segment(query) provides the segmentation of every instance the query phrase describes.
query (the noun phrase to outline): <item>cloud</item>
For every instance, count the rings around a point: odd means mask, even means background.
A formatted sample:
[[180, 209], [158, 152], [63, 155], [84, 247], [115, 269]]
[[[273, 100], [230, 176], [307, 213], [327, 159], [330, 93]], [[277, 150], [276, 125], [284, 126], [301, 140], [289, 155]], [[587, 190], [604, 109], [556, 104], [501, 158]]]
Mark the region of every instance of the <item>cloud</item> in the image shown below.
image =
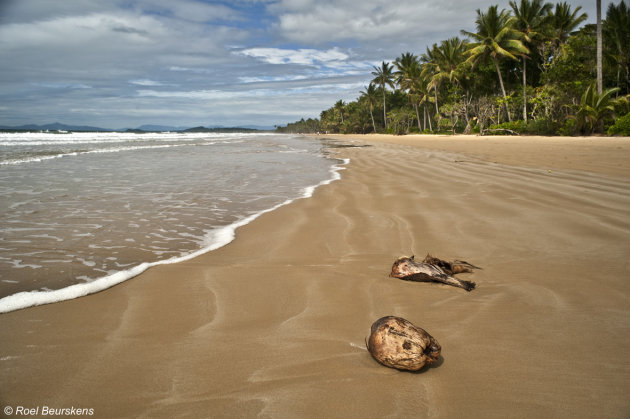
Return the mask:
[[111, 48], [123, 49], [130, 44], [144, 43], [151, 42], [149, 37], [162, 36], [162, 24], [151, 17], [145, 16], [135, 17], [137, 16], [116, 15], [99, 13], [79, 16], [66, 16], [40, 21], [0, 25], [0, 38], [12, 41], [1, 44], [4, 50], [15, 50], [23, 48], [61, 47], [69, 49], [73, 47], [93, 44], [93, 49], [100, 50], [104, 47], [103, 40], [110, 42]]
[[243, 18], [239, 12], [234, 9], [222, 4], [215, 4], [192, 0], [179, 0], [175, 1], [169, 0], [138, 0], [133, 3], [133, 9], [141, 13], [159, 14], [177, 19], [194, 22], [214, 22], [223, 20], [228, 21], [242, 20]]
[[[238, 79], [244, 83], [279, 82], [286, 82], [300, 80], [311, 80], [315, 83], [319, 83], [319, 79], [344, 77], [369, 74], [374, 63], [365, 61], [353, 60], [349, 54], [336, 47], [331, 49], [303, 49], [269, 48], [253, 48], [234, 51], [234, 54], [251, 57], [273, 66], [287, 66], [292, 65], [293, 70], [272, 68], [261, 69], [261, 73], [253, 76], [242, 76]], [[274, 71], [283, 71], [279, 75]], [[264, 73], [265, 69], [268, 73]]]
[[307, 79], [307, 76], [303, 75], [283, 75], [281, 76], [242, 76], [238, 78], [240, 82], [247, 84], [254, 83], [284, 82], [288, 81], [292, 81], [303, 80]]
[[[136, 94], [140, 97], [174, 98], [182, 98], [198, 100], [220, 100], [233, 99], [237, 96], [234, 92], [219, 90], [203, 90], [181, 91], [160, 91], [144, 89], [145, 90], [138, 90]], [[240, 96], [259, 96], [265, 94], [261, 91], [251, 91], [246, 93], [237, 95]]]
[[93, 87], [88, 85], [77, 83], [69, 83], [49, 82], [51, 83], [43, 82], [33, 83], [34, 85], [53, 89], [90, 89]]
[[455, 36], [463, 26], [467, 27], [474, 18], [478, 1], [446, 1], [432, 2], [413, 0], [400, 0], [393, 2], [385, 0], [335, 1], [308, 1], [280, 0], [274, 7], [278, 14], [278, 21], [276, 28], [282, 36], [289, 40], [306, 43], [316, 44], [348, 40], [375, 41], [381, 44], [388, 44], [404, 42], [419, 42], [429, 34], [449, 28]]
[[264, 48], [249, 48], [234, 53], [256, 58], [271, 64], [294, 64], [312, 66], [318, 63], [327, 64], [327, 63], [343, 61], [347, 59], [348, 55], [335, 48], [326, 51], [313, 49], [296, 49]]
[[209, 69], [203, 68], [195, 68], [185, 67], [175, 66], [172, 66], [168, 67], [169, 72], [170, 71], [177, 72], [188, 72], [202, 74], [207, 74], [213, 72]]
[[129, 83], [132, 84], [142, 86], [162, 86], [166, 84], [157, 81], [146, 79], [140, 79], [138, 80], [130, 80]]
[[[7, 77], [15, 79], [11, 84], [39, 82], [43, 77], [49, 81], [72, 83], [78, 80], [86, 85], [126, 84], [128, 80], [159, 80], [162, 72], [172, 73], [169, 68], [207, 69], [214, 65], [222, 65], [234, 59], [229, 52], [221, 45], [235, 39], [242, 39], [245, 33], [239, 29], [205, 24], [187, 23], [154, 15], [137, 15], [133, 10], [120, 9], [104, 12], [51, 17], [47, 19], [0, 25], [0, 57], [10, 57], [10, 64], [5, 66], [0, 85]], [[14, 76], [8, 74], [15, 70]]]
[[322, 81], [318, 83], [309, 83], [302, 85], [287, 86], [286, 84], [280, 83], [276, 84], [276, 88], [271, 87], [235, 90], [221, 90], [215, 89], [193, 90], [175, 90], [163, 91], [148, 89], [141, 89], [136, 92], [138, 97], [175, 98], [181, 98], [206, 101], [227, 100], [235, 100], [241, 98], [261, 98], [286, 95], [294, 95], [308, 93], [324, 93], [328, 94], [338, 92], [351, 91], [355, 92], [359, 89], [365, 86], [361, 83], [343, 83], [332, 81], [330, 82]]

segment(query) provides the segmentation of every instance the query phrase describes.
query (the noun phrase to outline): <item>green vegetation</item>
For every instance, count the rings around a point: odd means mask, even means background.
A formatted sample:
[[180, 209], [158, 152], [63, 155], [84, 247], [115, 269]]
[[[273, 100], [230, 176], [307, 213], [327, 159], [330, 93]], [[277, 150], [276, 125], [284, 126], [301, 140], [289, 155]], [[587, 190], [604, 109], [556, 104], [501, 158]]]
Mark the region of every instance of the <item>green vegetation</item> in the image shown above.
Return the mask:
[[630, 136], [630, 113], [627, 114], [617, 119], [615, 123], [608, 130], [608, 135]]
[[420, 56], [407, 51], [391, 63], [384, 61], [372, 71], [373, 79], [356, 100], [348, 103], [339, 100], [330, 108], [321, 112], [319, 119], [301, 120], [276, 129], [281, 132], [380, 133], [404, 134], [409, 133], [464, 133], [479, 132], [485, 134], [510, 132], [534, 135], [579, 135], [595, 133], [626, 136], [630, 130], [630, 11], [624, 0], [609, 5], [602, 26], [603, 62], [603, 91], [598, 92], [595, 84], [597, 67], [596, 53], [597, 37], [596, 24], [579, 27], [587, 18], [579, 6], [575, 8], [564, 2], [553, 5], [542, 0], [509, 1], [509, 10], [490, 5], [487, 11], [477, 10], [475, 32], [460, 31], [465, 38], [453, 37], [433, 45]]

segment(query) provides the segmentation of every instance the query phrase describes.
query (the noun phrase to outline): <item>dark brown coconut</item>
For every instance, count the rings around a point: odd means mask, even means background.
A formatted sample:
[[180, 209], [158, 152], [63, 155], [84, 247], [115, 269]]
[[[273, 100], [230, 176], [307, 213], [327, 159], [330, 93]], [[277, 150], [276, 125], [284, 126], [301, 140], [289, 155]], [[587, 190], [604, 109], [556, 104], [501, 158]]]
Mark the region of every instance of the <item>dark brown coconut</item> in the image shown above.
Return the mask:
[[427, 255], [424, 261], [420, 262], [416, 261], [413, 256], [409, 257], [400, 257], [394, 262], [390, 276], [404, 280], [422, 282], [437, 282], [461, 288], [469, 291], [473, 290], [477, 285], [473, 282], [459, 279], [452, 276], [457, 273], [466, 272], [472, 272], [472, 269], [481, 269], [464, 261], [459, 261], [449, 262]]
[[423, 329], [400, 317], [386, 316], [375, 321], [371, 327], [371, 334], [366, 343], [367, 348], [373, 358], [383, 365], [401, 370], [418, 371], [426, 365], [431, 365], [439, 359], [441, 350], [440, 344], [428, 333]]

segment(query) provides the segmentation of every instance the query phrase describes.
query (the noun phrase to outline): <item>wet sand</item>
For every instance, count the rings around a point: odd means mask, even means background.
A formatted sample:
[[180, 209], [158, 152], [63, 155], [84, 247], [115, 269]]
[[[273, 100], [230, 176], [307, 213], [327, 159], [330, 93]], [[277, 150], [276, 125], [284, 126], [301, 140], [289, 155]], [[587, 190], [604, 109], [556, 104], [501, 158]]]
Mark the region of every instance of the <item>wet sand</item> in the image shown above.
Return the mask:
[[[629, 138], [429, 137], [345, 136], [342, 141], [367, 147], [334, 149], [338, 156], [352, 159], [339, 181], [319, 188], [312, 198], [300, 200], [265, 215], [237, 231], [237, 239], [223, 248], [182, 264], [157, 266], [126, 283], [89, 297], [0, 315], [0, 404], [13, 407], [93, 408], [95, 417], [471, 417], [568, 417], [617, 418], [630, 416], [630, 149]], [[442, 363], [419, 373], [401, 372], [378, 365], [367, 353], [364, 342], [372, 322], [384, 315], [400, 315], [429, 331], [442, 345]], [[429, 253], [442, 258], [466, 260], [484, 269], [460, 277], [478, 283], [473, 292], [437, 284], [405, 282], [387, 277], [397, 256]]]

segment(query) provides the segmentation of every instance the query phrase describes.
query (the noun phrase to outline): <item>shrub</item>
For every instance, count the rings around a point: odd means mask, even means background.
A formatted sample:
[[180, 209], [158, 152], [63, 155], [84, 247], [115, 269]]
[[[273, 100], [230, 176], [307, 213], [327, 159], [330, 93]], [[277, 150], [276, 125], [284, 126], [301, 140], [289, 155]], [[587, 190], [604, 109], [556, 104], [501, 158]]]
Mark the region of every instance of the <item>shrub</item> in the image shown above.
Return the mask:
[[494, 124], [487, 128], [490, 131], [485, 131], [483, 135], [502, 135], [506, 133], [499, 131], [491, 131], [494, 130], [510, 130], [519, 133], [525, 133], [526, 129], [526, 123], [520, 120], [518, 121], [506, 122], [499, 124]]
[[608, 130], [608, 135], [630, 136], [630, 113], [629, 113], [617, 119], [615, 123]]
[[578, 130], [577, 126], [577, 122], [574, 118], [570, 118], [565, 121], [564, 125], [559, 128], [558, 131], [559, 134], [565, 136], [572, 136], [576, 134]]
[[[499, 124], [494, 124], [489, 127], [490, 130], [497, 130], [506, 129], [511, 130], [520, 134], [531, 135], [556, 135], [559, 133], [563, 135], [567, 135], [558, 124], [546, 119], [538, 119], [536, 120], [531, 120], [527, 122], [521, 120]], [[496, 132], [488, 131], [488, 135], [505, 134], [502, 132]]]

